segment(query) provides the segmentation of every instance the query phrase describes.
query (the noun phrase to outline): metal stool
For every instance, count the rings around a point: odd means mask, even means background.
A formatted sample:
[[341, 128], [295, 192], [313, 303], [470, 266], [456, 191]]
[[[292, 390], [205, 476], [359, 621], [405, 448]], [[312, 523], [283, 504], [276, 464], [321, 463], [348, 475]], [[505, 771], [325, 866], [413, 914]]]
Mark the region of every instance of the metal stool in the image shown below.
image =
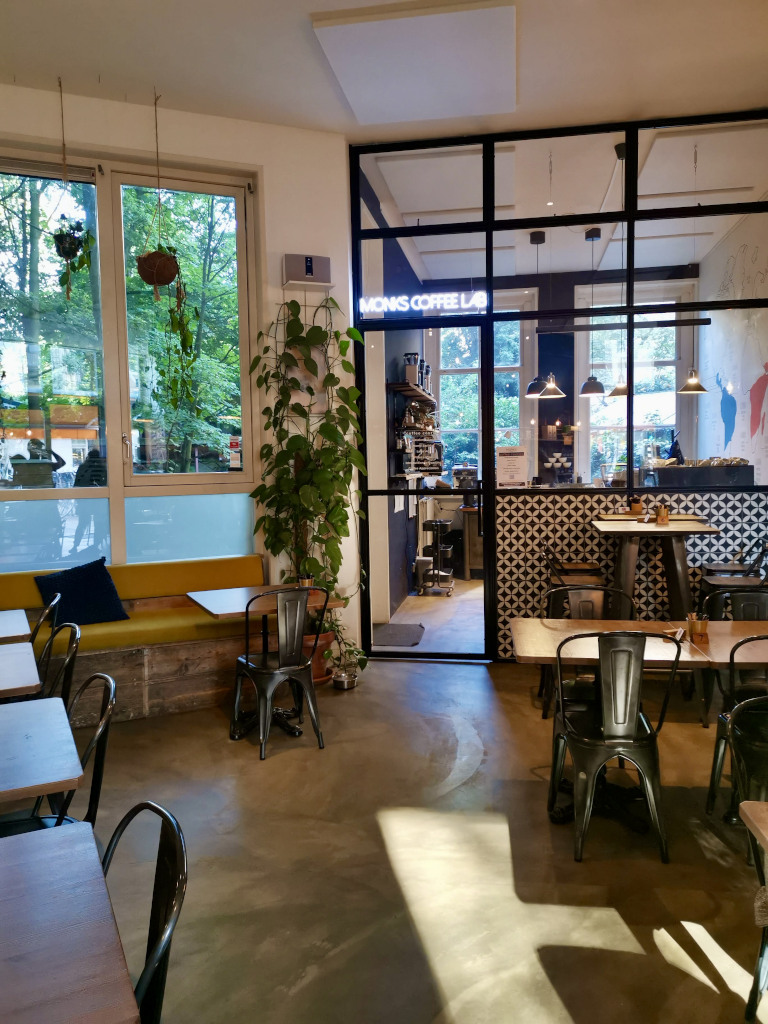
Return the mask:
[[445, 519], [426, 520], [423, 524], [423, 530], [432, 534], [432, 543], [424, 547], [424, 554], [432, 557], [432, 566], [424, 574], [418, 592], [420, 596], [435, 588], [446, 591], [449, 597], [453, 595], [454, 581], [452, 568], [446, 568], [446, 562], [452, 553], [452, 545], [443, 544], [444, 537], [453, 520]]

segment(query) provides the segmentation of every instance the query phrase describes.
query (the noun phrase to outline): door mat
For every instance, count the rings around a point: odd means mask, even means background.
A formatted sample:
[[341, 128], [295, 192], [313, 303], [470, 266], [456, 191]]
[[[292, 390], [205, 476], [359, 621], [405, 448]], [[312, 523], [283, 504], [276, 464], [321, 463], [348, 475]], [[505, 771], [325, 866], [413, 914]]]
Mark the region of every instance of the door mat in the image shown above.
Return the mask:
[[420, 624], [405, 624], [390, 623], [386, 624], [373, 624], [373, 645], [385, 647], [413, 647], [419, 644], [424, 634], [424, 626]]

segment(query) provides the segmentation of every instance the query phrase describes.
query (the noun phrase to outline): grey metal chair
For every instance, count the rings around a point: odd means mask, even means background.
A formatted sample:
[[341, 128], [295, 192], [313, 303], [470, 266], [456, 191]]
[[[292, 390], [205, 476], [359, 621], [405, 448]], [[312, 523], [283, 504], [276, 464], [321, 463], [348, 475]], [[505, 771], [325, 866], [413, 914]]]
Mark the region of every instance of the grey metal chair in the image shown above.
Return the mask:
[[[729, 717], [728, 728], [728, 741], [731, 749], [738, 800], [754, 799], [765, 800], [768, 789], [768, 695], [746, 700], [736, 706]], [[752, 987], [747, 1002], [745, 1016], [746, 1022], [755, 1020], [758, 1005], [762, 994], [768, 986], [768, 927], [763, 927]], [[748, 831], [750, 849], [760, 885], [765, 887], [766, 881], [761, 849], [755, 837]]]
[[707, 597], [717, 591], [734, 590], [745, 588], [752, 588], [764, 585], [761, 570], [764, 561], [768, 553], [768, 541], [761, 541], [756, 549], [754, 556], [744, 569], [736, 574], [728, 573], [721, 575], [702, 575], [699, 595], [699, 610], [702, 610]]
[[[562, 778], [566, 752], [570, 752], [574, 770], [574, 800], [575, 824], [574, 859], [581, 862], [584, 843], [590, 820], [598, 774], [612, 758], [622, 758], [637, 767], [647, 800], [652, 821], [658, 834], [662, 862], [668, 862], [667, 841], [660, 810], [660, 781], [657, 735], [662, 726], [681, 651], [681, 643], [671, 638], [676, 650], [657, 727], [653, 726], [643, 711], [640, 703], [646, 633], [623, 631], [581, 634], [562, 640], [557, 649], [556, 712], [553, 725], [553, 757], [548, 798], [548, 812], [553, 810]], [[598, 646], [601, 700], [584, 709], [569, 709], [561, 691], [564, 649], [574, 641], [596, 637]]]
[[[768, 695], [768, 680], [764, 669], [760, 668], [752, 672], [741, 672], [737, 667], [737, 653], [747, 648], [748, 657], [748, 646], [762, 640], [768, 640], [768, 633], [762, 633], [739, 641], [731, 649], [729, 661], [727, 689], [723, 689], [723, 710], [718, 717], [714, 753], [706, 804], [706, 813], [711, 814], [714, 808], [720, 785], [728, 739], [731, 714], [734, 708], [744, 701]], [[724, 813], [724, 820], [729, 823], [738, 822], [738, 803], [735, 768], [732, 772], [732, 788], [730, 808]]]
[[[544, 618], [563, 618], [567, 609], [570, 619], [624, 619], [635, 620], [636, 608], [633, 600], [621, 589], [607, 586], [574, 584], [551, 588], [545, 596], [542, 613]], [[554, 677], [552, 667], [545, 665], [541, 667], [538, 696], [542, 701], [542, 718], [547, 719], [554, 688]], [[579, 695], [586, 697], [589, 691], [585, 689], [594, 683], [595, 675], [577, 672], [569, 698], [575, 698]], [[567, 689], [565, 681], [562, 686]]]
[[56, 622], [58, 607], [61, 597], [60, 593], [56, 593], [46, 607], [42, 609], [32, 630], [30, 638], [30, 643], [34, 646], [36, 640], [44, 623], [49, 620], [51, 632], [56, 628]]
[[[50, 697], [59, 692], [65, 706], [68, 707], [72, 681], [81, 634], [78, 625], [71, 623], [63, 623], [53, 629], [37, 661], [38, 672], [42, 683], [42, 688], [38, 696], [43, 697]], [[59, 636], [66, 642], [66, 649], [58, 669], [54, 672], [51, 667], [56, 643]]]
[[140, 1013], [141, 1024], [160, 1024], [172, 938], [181, 910], [186, 889], [188, 872], [185, 840], [178, 821], [168, 810], [150, 800], [135, 805], [121, 820], [110, 839], [102, 860], [103, 871], [107, 875], [117, 846], [127, 827], [140, 812], [147, 810], [156, 814], [161, 818], [145, 963], [134, 990]]
[[[241, 740], [257, 723], [259, 728], [260, 748], [260, 759], [265, 759], [267, 742], [273, 717], [273, 696], [280, 683], [287, 682], [291, 685], [295, 706], [293, 710], [301, 723], [304, 696], [320, 749], [324, 747], [312, 675], [311, 660], [316, 649], [320, 629], [325, 613], [329, 596], [328, 591], [320, 587], [297, 587], [270, 591], [253, 598], [246, 605], [245, 640], [245, 653], [237, 659], [234, 704], [230, 728], [230, 739]], [[277, 652], [269, 651], [266, 616], [262, 616], [262, 644], [260, 652], [251, 651], [251, 604], [273, 596], [277, 599]], [[303, 653], [304, 638], [307, 634], [307, 608], [309, 595], [314, 592], [323, 595], [322, 608], [316, 613], [312, 649], [308, 656]], [[242, 710], [243, 681], [249, 679], [257, 693], [257, 712]]]
[[[102, 786], [111, 718], [114, 710], [116, 691], [114, 680], [104, 673], [94, 673], [82, 684], [73, 698], [68, 710], [68, 718], [72, 718], [80, 700], [86, 692], [101, 684], [101, 700], [99, 718], [96, 728], [80, 758], [81, 764], [85, 770], [93, 754], [93, 769], [87, 810], [83, 820], [95, 826]], [[52, 814], [39, 814], [44, 799], [40, 796], [31, 811], [13, 812], [0, 817], [0, 837], [30, 832], [74, 822], [78, 820], [69, 815], [69, 808], [76, 791], [74, 789], [66, 793], [52, 794], [47, 798]]]

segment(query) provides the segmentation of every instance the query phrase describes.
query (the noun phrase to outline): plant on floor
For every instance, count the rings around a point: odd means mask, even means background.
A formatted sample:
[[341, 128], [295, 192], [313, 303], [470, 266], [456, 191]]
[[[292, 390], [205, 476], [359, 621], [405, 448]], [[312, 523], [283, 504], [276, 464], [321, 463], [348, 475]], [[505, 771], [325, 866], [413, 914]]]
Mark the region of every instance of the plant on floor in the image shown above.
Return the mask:
[[[352, 343], [364, 340], [355, 328], [337, 329], [333, 319], [342, 311], [334, 299], [328, 296], [306, 315], [297, 300], [281, 304], [276, 320], [258, 336], [259, 350], [251, 365], [251, 373], [257, 373], [256, 384], [267, 400], [263, 412], [265, 433], [271, 439], [261, 446], [262, 482], [252, 493], [261, 511], [254, 528], [263, 532], [265, 549], [274, 556], [287, 556], [290, 567], [283, 571], [283, 582], [295, 582], [301, 577], [313, 576], [315, 584], [327, 588], [332, 596], [341, 596], [338, 591], [343, 539], [350, 536], [350, 514], [357, 530], [356, 517], [364, 514], [356, 505], [361, 493], [353, 487], [355, 471], [366, 474], [365, 461], [359, 449], [359, 389], [342, 383], [342, 375], [355, 372], [348, 355]], [[340, 622], [333, 630], [337, 637], [344, 634]]]

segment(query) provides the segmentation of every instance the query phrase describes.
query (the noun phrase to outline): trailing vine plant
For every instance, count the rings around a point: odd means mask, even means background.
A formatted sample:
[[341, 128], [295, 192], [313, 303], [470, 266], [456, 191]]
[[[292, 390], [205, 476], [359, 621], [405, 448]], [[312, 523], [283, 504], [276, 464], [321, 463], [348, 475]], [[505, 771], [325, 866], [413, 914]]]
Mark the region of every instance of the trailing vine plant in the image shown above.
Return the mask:
[[[341, 541], [350, 535], [350, 513], [360, 492], [353, 489], [354, 470], [366, 474], [365, 460], [359, 450], [359, 389], [342, 384], [341, 374], [355, 371], [348, 357], [351, 343], [364, 341], [356, 328], [336, 329], [333, 317], [342, 312], [334, 299], [328, 296], [304, 319], [300, 303], [292, 301], [281, 304], [276, 320], [258, 336], [259, 351], [251, 363], [251, 373], [258, 373], [255, 383], [266, 399], [263, 413], [265, 433], [272, 438], [261, 446], [262, 482], [251, 494], [261, 509], [254, 532], [263, 531], [265, 549], [274, 556], [287, 555], [291, 569], [284, 571], [284, 582], [295, 582], [299, 576], [310, 576], [336, 597], [342, 558]], [[356, 508], [355, 515], [362, 517], [364, 512]]]

